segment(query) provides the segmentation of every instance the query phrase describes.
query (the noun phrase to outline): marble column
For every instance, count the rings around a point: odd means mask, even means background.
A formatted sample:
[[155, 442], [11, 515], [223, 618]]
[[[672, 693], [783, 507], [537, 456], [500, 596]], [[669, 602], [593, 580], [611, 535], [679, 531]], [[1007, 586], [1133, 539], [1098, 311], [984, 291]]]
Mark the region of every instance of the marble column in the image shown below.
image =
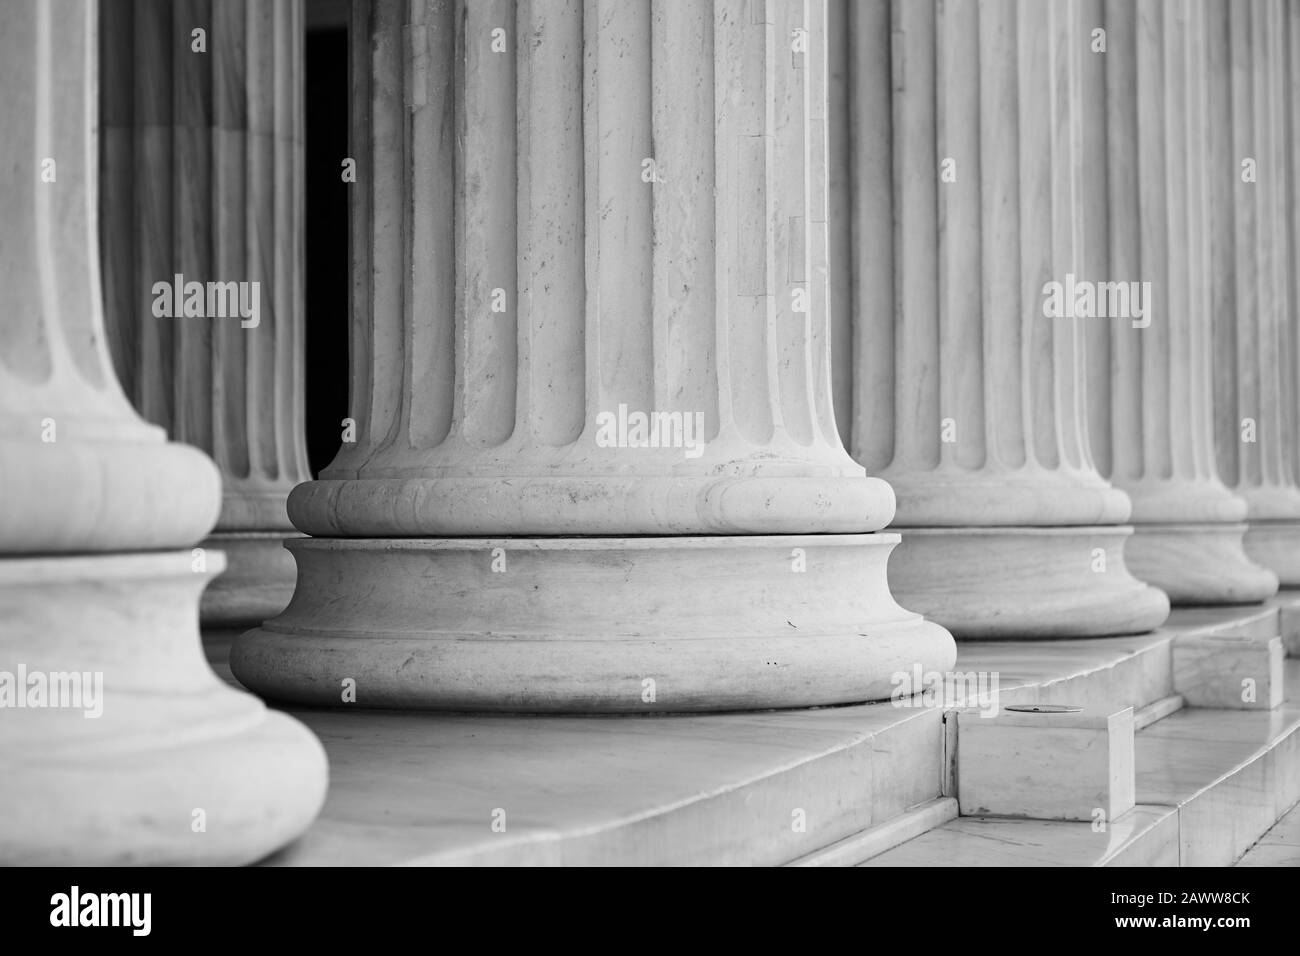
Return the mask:
[[[139, 413], [168, 430], [171, 438], [206, 450], [221, 470], [224, 490], [221, 514], [205, 546], [226, 552], [228, 567], [203, 594], [200, 619], [205, 626], [253, 625], [282, 611], [292, 594], [296, 566], [282, 541], [293, 532], [284, 504], [290, 489], [309, 478], [303, 424], [303, 10], [301, 1], [229, 0], [109, 0], [102, 9], [102, 72], [101, 232], [107, 332], [117, 374]], [[154, 284], [180, 275], [183, 283], [240, 282], [257, 291], [257, 314], [158, 316]]]
[[965, 637], [1037, 638], [1135, 633], [1157, 627], [1169, 613], [1166, 596], [1131, 576], [1124, 563], [1131, 503], [1097, 471], [1087, 436], [1084, 325], [1097, 319], [1045, 315], [1047, 285], [1080, 274], [1081, 64], [1089, 48], [1068, 0], [964, 3], [902, 0], [847, 5], [846, 95], [832, 150], [850, 188], [839, 207], [851, 218], [848, 294], [836, 307], [836, 322], [852, 324], [853, 373], [836, 382], [854, 411], [847, 435], [855, 458], [895, 487], [902, 544], [890, 565], [890, 582], [898, 599]]
[[1106, 52], [1085, 57], [1084, 135], [1089, 146], [1081, 197], [1086, 230], [1082, 274], [1140, 306], [1142, 315], [1090, 324], [1089, 421], [1098, 468], [1130, 496], [1135, 533], [1125, 549], [1128, 566], [1137, 576], [1165, 590], [1173, 603], [1199, 605], [1261, 601], [1277, 591], [1277, 575], [1252, 561], [1242, 548], [1247, 504], [1221, 482], [1214, 451], [1211, 238], [1211, 132], [1209, 122], [1209, 7], [1200, 0], [1089, 3], [1082, 22], [1106, 29]]
[[887, 697], [900, 670], [947, 670], [955, 656], [950, 634], [894, 603], [885, 580], [894, 494], [847, 456], [831, 408], [827, 296], [825, 3], [696, 0], [485, 3], [365, 1], [354, 4], [353, 85], [359, 172], [353, 207], [353, 409], [359, 432], [317, 481], [298, 486], [288, 500], [291, 520], [312, 539], [290, 544], [299, 566], [299, 587], [286, 613], [236, 642], [231, 665], [242, 682], [266, 694], [308, 703], [338, 703], [352, 687], [357, 704], [465, 709], [667, 711], [812, 705]]
[[197, 629], [199, 592], [224, 563], [218, 551], [199, 564], [191, 550], [218, 518], [220, 474], [206, 456], [137, 417], [116, 381], [104, 341], [97, 239], [97, 6], [75, 0], [12, 0], [0, 6], [0, 169], [0, 453], [0, 767], [0, 863], [13, 864], [241, 863], [259, 859], [304, 831], [323, 801], [327, 770], [321, 745], [301, 725], [220, 681], [204, 660]]
[[1214, 372], [1215, 432], [1218, 465], [1225, 482], [1247, 502], [1246, 553], [1275, 572], [1284, 586], [1300, 586], [1300, 440], [1297, 407], [1297, 329], [1292, 286], [1297, 266], [1289, 216], [1294, 148], [1288, 140], [1290, 97], [1294, 89], [1287, 76], [1288, 15], [1280, 2], [1265, 0], [1232, 3], [1210, 0], [1208, 130], [1211, 153], [1209, 191], [1214, 351], [1219, 358]]

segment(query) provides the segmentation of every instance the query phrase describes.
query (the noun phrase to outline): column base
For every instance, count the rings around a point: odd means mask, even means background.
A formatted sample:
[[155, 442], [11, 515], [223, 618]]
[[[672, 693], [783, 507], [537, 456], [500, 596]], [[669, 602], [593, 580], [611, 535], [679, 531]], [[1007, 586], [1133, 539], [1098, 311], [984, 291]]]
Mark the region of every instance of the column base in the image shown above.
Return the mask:
[[297, 537], [281, 532], [232, 533], [213, 533], [203, 544], [203, 548], [218, 549], [226, 554], [226, 570], [211, 583], [203, 593], [200, 605], [200, 620], [203, 627], [244, 627], [256, 625], [281, 613], [292, 598], [296, 576], [296, 566], [292, 556], [283, 546], [287, 537]]
[[1135, 524], [1133, 535], [1125, 546], [1125, 564], [1136, 577], [1164, 591], [1173, 605], [1218, 605], [1262, 602], [1277, 592], [1278, 578], [1274, 572], [1252, 561], [1244, 549], [1243, 538], [1248, 527], [1244, 524]]
[[1085, 527], [990, 527], [899, 529], [903, 541], [890, 565], [889, 582], [898, 601], [949, 629], [957, 639], [1022, 639], [1103, 636], [1143, 633], [1158, 627], [1168, 617], [1169, 601], [1162, 592], [1136, 579], [1125, 566], [1124, 547], [1133, 530], [1126, 526]]
[[285, 614], [239, 637], [232, 649], [230, 665], [237, 679], [264, 696], [306, 704], [478, 711], [638, 713], [761, 709], [835, 704], [889, 698], [895, 674], [915, 668], [948, 672], [955, 662], [955, 644], [946, 630], [899, 606], [889, 594], [885, 564], [899, 537], [893, 534], [647, 538], [305, 539], [287, 543], [299, 565], [298, 590]]
[[301, 834], [323, 805], [328, 770], [322, 746], [301, 724], [220, 682], [204, 660], [196, 624], [200, 590], [225, 563], [219, 551], [207, 554], [207, 571], [194, 573], [190, 550], [99, 556], [0, 560], [0, 682], [0, 735], [0, 863], [21, 865], [238, 864], [259, 860]]
[[1274, 571], [1283, 587], [1300, 587], [1300, 521], [1282, 520], [1250, 520], [1244, 539], [1246, 554], [1255, 562]]
[[496, 474], [480, 477], [325, 479], [301, 483], [288, 494], [287, 511], [294, 527], [312, 536], [386, 540], [394, 538], [489, 535], [516, 536], [663, 534], [726, 536], [849, 533], [872, 533], [884, 527], [894, 515], [895, 500], [892, 488], [880, 479], [851, 474], [809, 475], [804, 464], [795, 462], [789, 474], [756, 474], [758, 466], [750, 463], [737, 474], [662, 476], [621, 475], [597, 476], [502, 477]]

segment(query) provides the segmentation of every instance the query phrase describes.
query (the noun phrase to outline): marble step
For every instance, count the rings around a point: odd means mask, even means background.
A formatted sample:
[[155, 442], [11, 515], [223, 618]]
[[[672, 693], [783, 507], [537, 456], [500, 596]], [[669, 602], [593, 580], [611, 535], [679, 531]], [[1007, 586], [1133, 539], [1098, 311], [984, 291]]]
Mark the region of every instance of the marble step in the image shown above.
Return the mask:
[[[1175, 640], [1203, 637], [1260, 637], [1278, 635], [1282, 627], [1282, 614], [1291, 602], [1276, 599], [1263, 605], [1211, 608], [1175, 608], [1165, 626], [1151, 633], [1124, 637], [1047, 641], [959, 641], [956, 670], [999, 673], [1001, 705], [1032, 703], [1131, 706], [1138, 712], [1151, 704], [1177, 697], [1171, 648]], [[1296, 629], [1300, 632], [1300, 614], [1296, 614]]]
[[331, 787], [321, 818], [305, 837], [273, 862], [291, 865], [374, 864], [451, 865], [775, 865], [872, 826], [938, 794], [942, 759], [942, 723], [938, 712], [901, 713], [885, 707], [851, 707], [825, 710], [671, 718], [595, 717], [535, 717], [298, 711], [322, 740], [331, 759]]
[[904, 844], [861, 861], [853, 865], [878, 867], [949, 866], [1178, 866], [1179, 854], [1179, 815], [1176, 807], [1140, 805], [1111, 823], [1105, 832], [1096, 832], [1090, 823], [970, 817], [959, 817]]
[[1287, 655], [1291, 657], [1300, 657], [1300, 589], [1292, 588], [1283, 588], [1269, 603], [1278, 607], [1280, 616], [1280, 633], [1286, 648]]
[[[885, 704], [736, 714], [629, 717], [568, 717], [294, 709], [322, 740], [330, 760], [330, 788], [323, 812], [304, 838], [267, 862], [274, 865], [780, 864], [901, 816], [906, 808], [939, 798], [945, 771], [945, 731], [942, 711]], [[216, 673], [233, 682], [225, 660], [231, 633], [208, 632], [204, 645]], [[492, 827], [503, 816], [504, 832]]]
[[1146, 727], [1136, 735], [1137, 807], [1100, 832], [1090, 823], [963, 817], [950, 820], [900, 845], [859, 861], [868, 866], [996, 865], [1057, 866], [1137, 865], [1226, 866], [1241, 858], [1300, 798], [1300, 661], [1286, 662], [1287, 702], [1272, 711], [1184, 709]]
[[1237, 862], [1236, 866], [1257, 867], [1300, 867], [1300, 802], [1294, 806]]
[[[795, 861], [809, 865], [853, 863], [913, 839], [953, 818], [951, 725], [941, 708], [884, 704], [741, 714], [623, 717], [497, 716], [295, 708], [291, 712], [319, 735], [330, 758], [331, 786], [324, 811], [304, 838], [268, 862], [281, 865], [450, 863], [773, 864]], [[1139, 637], [1070, 641], [962, 644], [958, 670], [999, 672], [1001, 703], [1103, 701], [1136, 707], [1139, 726], [1177, 711], [1169, 649], [1179, 634], [1269, 629], [1278, 625], [1275, 607], [1182, 612], [1169, 628]], [[1158, 808], [1113, 826], [1116, 859], [1140, 859], [1119, 833], [1128, 826], [1166, 836], [1171, 825]], [[216, 673], [234, 684], [226, 660], [232, 632], [208, 632], [204, 645]]]

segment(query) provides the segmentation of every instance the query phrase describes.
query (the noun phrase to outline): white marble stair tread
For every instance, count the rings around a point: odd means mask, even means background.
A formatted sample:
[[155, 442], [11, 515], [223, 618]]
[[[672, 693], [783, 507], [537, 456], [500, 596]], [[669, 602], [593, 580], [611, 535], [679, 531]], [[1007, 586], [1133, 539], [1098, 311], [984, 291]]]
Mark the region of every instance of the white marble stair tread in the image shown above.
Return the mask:
[[1260, 605], [1210, 607], [1177, 607], [1173, 609], [1163, 628], [1184, 633], [1206, 636], [1273, 636], [1278, 634], [1280, 629], [1280, 609], [1285, 602], [1276, 597]]
[[[331, 763], [331, 787], [322, 816], [303, 839], [269, 862], [288, 865], [475, 864], [776, 864], [798, 857], [897, 815], [910, 805], [939, 796], [943, 728], [937, 711], [903, 711], [882, 705], [820, 710], [674, 717], [542, 717], [420, 713], [296, 710], [325, 744]], [[505, 833], [492, 830], [496, 810], [504, 810]]]
[[1270, 711], [1225, 711], [1193, 708], [1183, 710], [1148, 727], [1136, 737], [1137, 797], [1140, 803], [1178, 806], [1180, 818], [1181, 866], [1223, 866], [1232, 864], [1300, 799], [1300, 661], [1288, 660], [1285, 665], [1286, 703]]
[[1161, 629], [1149, 634], [1119, 637], [1045, 641], [959, 641], [956, 671], [998, 673], [1000, 704], [1027, 703], [1068, 703], [1086, 706], [1102, 701], [1140, 708], [1173, 694], [1170, 644], [1175, 632]]
[[[884, 827], [912, 807], [938, 798], [943, 764], [943, 735], [939, 712], [878, 704], [800, 711], [667, 717], [518, 717], [345, 710], [293, 712], [321, 737], [331, 761], [331, 789], [321, 817], [302, 840], [269, 862], [288, 865], [438, 862], [554, 863], [559, 862], [791, 862], [871, 830], [906, 833], [903, 826]], [[1161, 700], [1160, 660], [1168, 661], [1169, 631], [1140, 637], [963, 646], [959, 670], [981, 663], [1002, 671], [1004, 686], [1016, 674], [1024, 693], [1051, 695], [1046, 685], [1092, 680], [1106, 698], [1117, 690]], [[1243, 737], [1220, 755], [1222, 776], [1272, 721], [1287, 721], [1288, 708], [1272, 713], [1237, 712], [1210, 720], [1210, 732], [1168, 716], [1138, 735], [1141, 742], [1156, 727], [1175, 741], [1182, 726], [1203, 737]], [[1118, 858], [1085, 824], [1071, 834], [1076, 859], [1100, 861]], [[205, 649], [217, 674], [234, 684], [225, 660], [232, 632], [205, 633]], [[1156, 817], [1118, 857], [1156, 847], [1171, 825], [1155, 808]], [[1257, 609], [1194, 615], [1190, 626], [1231, 627], [1257, 615]], [[806, 811], [807, 832], [793, 834], [791, 815], [796, 808]], [[491, 831], [492, 809], [506, 809], [506, 833]], [[1000, 821], [1025, 833], [1041, 827], [1032, 821]], [[1034, 863], [1034, 850], [1004, 851]], [[1138, 804], [1152, 803], [1139, 789]]]
[[[876, 704], [823, 709], [670, 717], [558, 717], [298, 710], [324, 743], [331, 762], [331, 785], [325, 809], [306, 837], [268, 862], [283, 865], [451, 863], [544, 863], [787, 862], [899, 817], [907, 807], [939, 797], [945, 736], [940, 712]], [[235, 683], [225, 662], [233, 632], [205, 632], [205, 653], [221, 678]], [[492, 832], [492, 810], [506, 810], [506, 833]], [[805, 811], [806, 831], [794, 834], [792, 811]]]
[[1148, 634], [1117, 637], [1043, 641], [959, 641], [956, 670], [960, 672], [998, 672], [1001, 703], [1050, 703], [1089, 706], [1106, 703], [1140, 709], [1175, 695], [1170, 642], [1177, 637], [1195, 635], [1275, 635], [1279, 628], [1279, 601], [1260, 606], [1204, 608], [1176, 608], [1164, 626]]
[[1000, 818], [963, 817], [949, 822], [910, 841], [858, 864], [862, 866], [906, 867], [967, 866], [1174, 866], [1178, 865], [1178, 824], [1176, 808], [1140, 805], [1112, 822], [1104, 832], [1095, 831], [1091, 823]]
[[1300, 867], [1300, 803], [1292, 807], [1237, 863], [1236, 866], [1259, 867]]
[[1300, 797], [1300, 705], [1300, 662], [1287, 661], [1288, 703], [1270, 712], [1183, 709], [1136, 734], [1137, 808], [1114, 822], [1105, 834], [1095, 833], [1089, 823], [964, 817], [954, 820], [864, 862], [867, 866], [985, 865], [1230, 865]]

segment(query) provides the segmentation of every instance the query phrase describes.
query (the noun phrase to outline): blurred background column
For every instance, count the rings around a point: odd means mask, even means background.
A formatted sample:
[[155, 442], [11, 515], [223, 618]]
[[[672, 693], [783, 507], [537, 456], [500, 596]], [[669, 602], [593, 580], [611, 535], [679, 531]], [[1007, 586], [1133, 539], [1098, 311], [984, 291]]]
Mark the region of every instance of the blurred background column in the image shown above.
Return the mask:
[[[221, 470], [224, 492], [215, 531], [204, 544], [227, 554], [227, 569], [207, 588], [200, 607], [204, 626], [255, 624], [280, 612], [292, 594], [296, 567], [282, 543], [293, 531], [284, 506], [289, 490], [309, 478], [304, 433], [303, 0], [104, 0], [101, 17], [101, 230], [106, 322], [114, 365], [128, 395], [141, 415], [165, 428], [172, 439], [206, 450]], [[203, 283], [203, 314], [156, 316], [154, 283], [174, 281]], [[210, 314], [206, 283], [233, 283], [256, 295], [256, 316]]]
[[0, 667], [9, 690], [0, 719], [0, 864], [101, 864], [248, 863], [266, 855], [303, 832], [323, 803], [326, 780], [325, 753], [304, 727], [218, 680], [203, 659], [196, 608], [202, 587], [224, 564], [220, 552], [196, 553], [192, 548], [211, 528], [219, 512], [220, 474], [203, 452], [175, 442], [134, 413], [113, 373], [104, 338], [97, 235], [96, 5], [74, 0], [11, 0], [0, 5], [0, 170], [0, 448]]
[[1211, 151], [1209, 186], [1210, 265], [1215, 363], [1213, 377], [1216, 447], [1220, 472], [1227, 484], [1247, 502], [1246, 552], [1276, 573], [1284, 587], [1300, 586], [1300, 420], [1297, 351], [1296, 283], [1297, 263], [1294, 210], [1295, 106], [1294, 64], [1287, 66], [1299, 15], [1276, 0], [1208, 0], [1209, 91], [1207, 136]]

